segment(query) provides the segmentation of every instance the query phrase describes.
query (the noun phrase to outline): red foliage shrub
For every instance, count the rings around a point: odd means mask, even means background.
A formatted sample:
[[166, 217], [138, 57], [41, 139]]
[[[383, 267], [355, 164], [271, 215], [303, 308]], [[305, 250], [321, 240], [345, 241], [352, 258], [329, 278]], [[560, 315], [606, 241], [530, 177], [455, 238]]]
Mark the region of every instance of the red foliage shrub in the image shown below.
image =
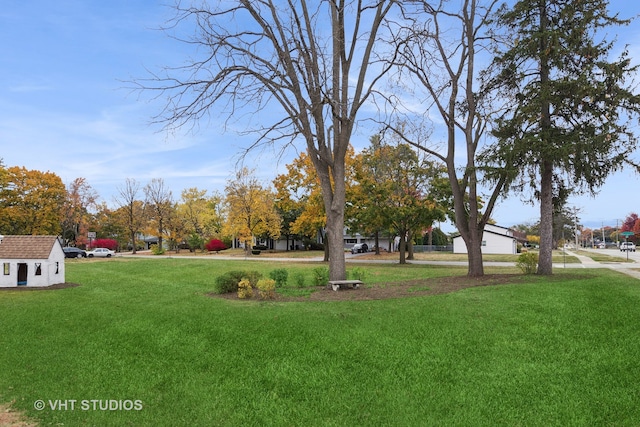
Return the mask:
[[227, 249], [227, 247], [221, 240], [217, 239], [211, 239], [205, 246], [205, 248], [209, 251], [214, 251], [219, 252], [219, 251]]
[[105, 248], [116, 251], [118, 245], [117, 241], [113, 239], [96, 239], [91, 241], [91, 248]]

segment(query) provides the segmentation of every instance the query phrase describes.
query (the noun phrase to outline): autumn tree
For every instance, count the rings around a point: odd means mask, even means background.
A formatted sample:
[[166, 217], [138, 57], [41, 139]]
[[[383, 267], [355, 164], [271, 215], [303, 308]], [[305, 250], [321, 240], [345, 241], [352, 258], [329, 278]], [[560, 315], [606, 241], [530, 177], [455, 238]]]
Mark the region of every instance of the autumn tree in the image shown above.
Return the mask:
[[149, 219], [151, 223], [150, 226], [155, 232], [158, 239], [158, 249], [163, 250], [163, 237], [166, 233], [165, 224], [171, 214], [173, 207], [172, 192], [166, 187], [163, 178], [153, 178], [143, 189], [145, 199], [145, 203]]
[[371, 98], [375, 87], [388, 70], [389, 65], [378, 60], [381, 53], [390, 51], [379, 36], [392, 9], [401, 4], [395, 0], [357, 1], [350, 0], [320, 1], [304, 0], [282, 4], [274, 0], [238, 0], [229, 2], [202, 3], [192, 6], [176, 3], [176, 19], [168, 25], [174, 37], [176, 28], [188, 27], [190, 36], [184, 43], [200, 48], [193, 51], [196, 57], [184, 66], [167, 68], [148, 79], [137, 81], [142, 90], [157, 91], [159, 96], [166, 96], [166, 107], [156, 119], [171, 128], [192, 124], [214, 113], [214, 108], [222, 107], [215, 112], [246, 123], [245, 117], [257, 118], [259, 112], [268, 110], [269, 122], [261, 126], [257, 120], [248, 121], [257, 134], [255, 146], [278, 141], [287, 144], [302, 142], [320, 180], [327, 224], [331, 280], [346, 279], [346, 269], [343, 246], [345, 191], [345, 155], [362, 106]]
[[60, 235], [61, 229], [63, 207], [67, 194], [66, 189], [60, 177], [54, 173], [27, 169], [23, 167], [9, 167], [4, 170], [3, 175], [4, 184], [0, 187], [0, 234], [12, 234], [33, 235], [37, 234]]
[[235, 178], [228, 181], [225, 189], [226, 199], [226, 210], [227, 216], [224, 228], [225, 233], [238, 239], [244, 243], [245, 251], [250, 252], [254, 238], [258, 236], [268, 236], [277, 240], [280, 234], [281, 219], [277, 214], [274, 203], [275, 196], [271, 191], [260, 184], [251, 171], [246, 168], [242, 168], [236, 174]]
[[359, 170], [356, 176], [358, 191], [352, 192], [358, 195], [352, 202], [353, 218], [359, 219], [360, 226], [370, 230], [391, 229], [400, 239], [399, 252], [400, 264], [406, 263], [406, 244], [413, 241], [413, 235], [432, 226], [434, 220], [444, 220], [444, 209], [437, 204], [429, 194], [431, 181], [442, 171], [424, 159], [420, 159], [417, 153], [407, 144], [387, 145], [373, 140], [372, 147], [364, 152], [355, 164]]
[[[108, 206], [106, 202], [102, 202], [97, 204], [89, 222], [89, 230], [94, 231], [97, 239], [112, 239], [117, 241], [120, 246], [127, 243], [128, 237], [128, 233], [116, 211], [115, 211]], [[90, 242], [92, 247], [96, 246], [91, 242]]]
[[222, 229], [223, 218], [222, 209], [223, 198], [218, 194], [208, 195], [207, 190], [203, 190], [193, 187], [182, 191], [181, 196], [181, 203], [178, 204], [177, 211], [178, 216], [182, 218], [184, 222], [185, 232], [191, 242], [198, 242], [198, 247], [202, 249], [205, 242], [208, 238], [219, 235]]
[[127, 230], [129, 239], [132, 247], [132, 253], [135, 254], [137, 250], [136, 237], [138, 233], [142, 231], [147, 221], [145, 209], [145, 204], [141, 198], [140, 183], [132, 178], [127, 178], [124, 185], [117, 187], [117, 193], [115, 200], [118, 207], [117, 212], [123, 225]]
[[353, 172], [356, 183], [348, 194], [347, 213], [348, 218], [347, 223], [350, 230], [374, 236], [376, 255], [380, 254], [379, 238], [381, 232], [388, 232], [387, 225], [383, 213], [388, 201], [388, 194], [382, 193], [389, 188], [383, 185], [378, 185], [378, 179], [384, 170], [387, 162], [392, 159], [382, 157], [382, 149], [381, 136], [377, 134], [370, 137], [370, 147], [358, 155], [353, 163]]
[[555, 199], [563, 199], [572, 192], [595, 192], [610, 174], [629, 162], [629, 155], [639, 146], [628, 117], [640, 113], [640, 98], [629, 84], [639, 67], [632, 66], [626, 49], [615, 61], [608, 59], [615, 44], [606, 39], [606, 31], [630, 22], [608, 14], [608, 0], [575, 1], [571, 0], [522, 0], [500, 10], [498, 21], [509, 43], [502, 45], [496, 53], [494, 63], [496, 70], [493, 82], [510, 96], [504, 115], [498, 120], [495, 135], [501, 139], [491, 151], [500, 166], [518, 171], [512, 184], [519, 190], [529, 187], [540, 204], [540, 248], [538, 274], [552, 275], [553, 222]]
[[630, 240], [634, 241], [640, 237], [640, 218], [637, 213], [630, 213], [624, 220], [619, 232], [633, 232], [636, 234]]
[[302, 173], [292, 165], [287, 165], [288, 173], [279, 175], [274, 179], [273, 184], [276, 192], [275, 207], [282, 220], [281, 225], [281, 237], [286, 238], [287, 252], [290, 248], [289, 241], [294, 241], [302, 236], [294, 229], [294, 224], [300, 216], [305, 207], [304, 201], [306, 195], [302, 193], [302, 190], [295, 182], [302, 178]]
[[[287, 165], [287, 173], [277, 176], [273, 183], [277, 193], [277, 206], [281, 206], [282, 210], [291, 209], [289, 213], [296, 212], [288, 226], [290, 232], [309, 240], [315, 239], [319, 234], [322, 236], [325, 250], [325, 261], [329, 261], [329, 256], [326, 229], [327, 219], [323, 199], [321, 182], [310, 157], [303, 151], [292, 163]], [[355, 152], [350, 145], [345, 156], [345, 191], [349, 194], [349, 187], [353, 184], [354, 180], [352, 164], [355, 160]], [[343, 234], [339, 239], [343, 242]]]
[[188, 235], [187, 231], [186, 218], [180, 215], [178, 211], [178, 204], [171, 202], [165, 216], [163, 224], [169, 249], [174, 250], [177, 254], [180, 250], [180, 246], [187, 240]]
[[417, 9], [405, 15], [410, 24], [401, 24], [393, 36], [399, 52], [397, 62], [400, 72], [399, 78], [412, 94], [411, 105], [416, 97], [426, 99], [423, 111], [397, 104], [410, 118], [402, 123], [422, 123], [422, 118], [428, 119], [434, 113], [444, 124], [444, 149], [424, 136], [422, 131], [388, 125], [407, 142], [441, 162], [447, 168], [448, 182], [453, 202], [454, 222], [468, 249], [468, 276], [483, 276], [484, 270], [481, 247], [484, 227], [489, 221], [496, 202], [502, 194], [506, 178], [501, 175], [483, 197], [483, 170], [475, 157], [480, 149], [492, 110], [491, 95], [480, 88], [480, 75], [476, 61], [486, 46], [489, 38], [489, 20], [497, 1], [465, 0], [460, 3], [442, 1], [436, 4], [428, 1], [413, 1]]
[[63, 219], [61, 225], [62, 232], [61, 234], [65, 245], [73, 244], [75, 246], [86, 243], [87, 221], [87, 216], [90, 208], [95, 208], [97, 201], [99, 197], [97, 192], [91, 187], [85, 178], [77, 178], [69, 184], [66, 192], [66, 196], [62, 210], [62, 215]]
[[[324, 232], [326, 225], [326, 217], [322, 195], [321, 184], [310, 158], [306, 153], [302, 152], [299, 156], [286, 166], [288, 173], [279, 175], [273, 181], [276, 191], [276, 205], [283, 214], [283, 227], [287, 228], [289, 233], [310, 241], [314, 239], [320, 234], [325, 237]], [[325, 261], [329, 261], [328, 250], [328, 245], [323, 241], [325, 249]]]

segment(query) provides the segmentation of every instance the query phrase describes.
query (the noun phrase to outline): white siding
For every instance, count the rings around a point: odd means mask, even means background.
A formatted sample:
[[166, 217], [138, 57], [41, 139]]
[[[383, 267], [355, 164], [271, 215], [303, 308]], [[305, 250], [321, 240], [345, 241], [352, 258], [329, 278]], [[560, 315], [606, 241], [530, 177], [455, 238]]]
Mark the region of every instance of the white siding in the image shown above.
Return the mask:
[[[56, 242], [53, 247], [50, 255], [48, 259], [4, 259], [0, 260], [0, 287], [16, 287], [18, 279], [18, 268], [19, 264], [26, 264], [27, 268], [27, 287], [43, 287], [65, 282], [65, 264], [64, 253], [60, 244]], [[4, 275], [4, 264], [9, 263], [9, 275]], [[36, 275], [37, 264], [40, 264], [41, 271], [41, 275]]]
[[[504, 235], [492, 233], [485, 230], [483, 234], [483, 244], [481, 248], [483, 254], [517, 254], [517, 241], [512, 237]], [[465, 243], [461, 236], [457, 236], [453, 240], [454, 253], [467, 253], [467, 248]]]

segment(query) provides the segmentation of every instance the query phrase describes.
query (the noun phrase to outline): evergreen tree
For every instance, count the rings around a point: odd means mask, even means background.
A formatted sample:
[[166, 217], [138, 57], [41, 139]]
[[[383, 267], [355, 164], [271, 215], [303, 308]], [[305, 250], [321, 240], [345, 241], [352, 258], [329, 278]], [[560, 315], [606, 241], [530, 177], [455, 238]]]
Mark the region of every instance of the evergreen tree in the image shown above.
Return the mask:
[[629, 155], [638, 145], [629, 120], [640, 111], [640, 99], [627, 82], [638, 67], [632, 65], [626, 50], [613, 62], [609, 58], [615, 43], [602, 37], [607, 28], [629, 23], [608, 13], [606, 0], [577, 1], [573, 0], [520, 0], [511, 8], [503, 7], [499, 13], [498, 23], [512, 42], [498, 52], [494, 61], [495, 73], [491, 83], [502, 88], [512, 96], [506, 104], [505, 113], [497, 122], [495, 133], [500, 142], [483, 156], [497, 162], [510, 177], [512, 185], [521, 189], [530, 184], [534, 197], [540, 201], [541, 235], [538, 274], [552, 274], [552, 262], [554, 201], [563, 200], [572, 192], [595, 192], [612, 172], [616, 171], [629, 161]]

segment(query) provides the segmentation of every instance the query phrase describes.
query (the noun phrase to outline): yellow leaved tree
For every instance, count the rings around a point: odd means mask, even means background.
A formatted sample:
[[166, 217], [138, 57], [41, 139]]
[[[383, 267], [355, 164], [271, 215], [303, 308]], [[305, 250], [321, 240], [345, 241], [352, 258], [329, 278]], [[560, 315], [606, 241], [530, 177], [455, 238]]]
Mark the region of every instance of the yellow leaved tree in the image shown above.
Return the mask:
[[[314, 240], [319, 232], [322, 236], [325, 249], [325, 262], [329, 259], [326, 230], [327, 220], [323, 198], [321, 182], [310, 158], [306, 152], [302, 152], [291, 164], [287, 165], [287, 173], [277, 176], [274, 183], [277, 193], [277, 206], [284, 220], [283, 231], [292, 235], [296, 235], [304, 239]], [[345, 156], [346, 169], [345, 174], [346, 183], [345, 188], [349, 191], [353, 183], [353, 164], [356, 158], [353, 147], [349, 146]]]
[[60, 177], [54, 173], [35, 170], [28, 170], [23, 167], [10, 167], [2, 170], [2, 182], [0, 186], [0, 234], [23, 234], [27, 235], [46, 234], [56, 235], [60, 234], [63, 208], [67, 192], [65, 187]]
[[194, 187], [182, 191], [181, 196], [181, 202], [177, 207], [177, 214], [184, 221], [186, 237], [192, 250], [198, 247], [202, 249], [208, 238], [214, 237], [218, 237], [222, 229], [222, 223], [223, 219], [222, 210], [223, 200], [222, 196], [217, 193], [209, 195], [207, 190], [201, 190]]
[[276, 210], [274, 201], [276, 197], [271, 190], [262, 186], [254, 175], [253, 171], [243, 168], [237, 172], [234, 179], [228, 181], [225, 189], [226, 197], [225, 203], [226, 207], [226, 219], [223, 229], [224, 234], [235, 237], [244, 243], [245, 251], [250, 251], [255, 237], [267, 237], [277, 239], [280, 235], [281, 219]]

